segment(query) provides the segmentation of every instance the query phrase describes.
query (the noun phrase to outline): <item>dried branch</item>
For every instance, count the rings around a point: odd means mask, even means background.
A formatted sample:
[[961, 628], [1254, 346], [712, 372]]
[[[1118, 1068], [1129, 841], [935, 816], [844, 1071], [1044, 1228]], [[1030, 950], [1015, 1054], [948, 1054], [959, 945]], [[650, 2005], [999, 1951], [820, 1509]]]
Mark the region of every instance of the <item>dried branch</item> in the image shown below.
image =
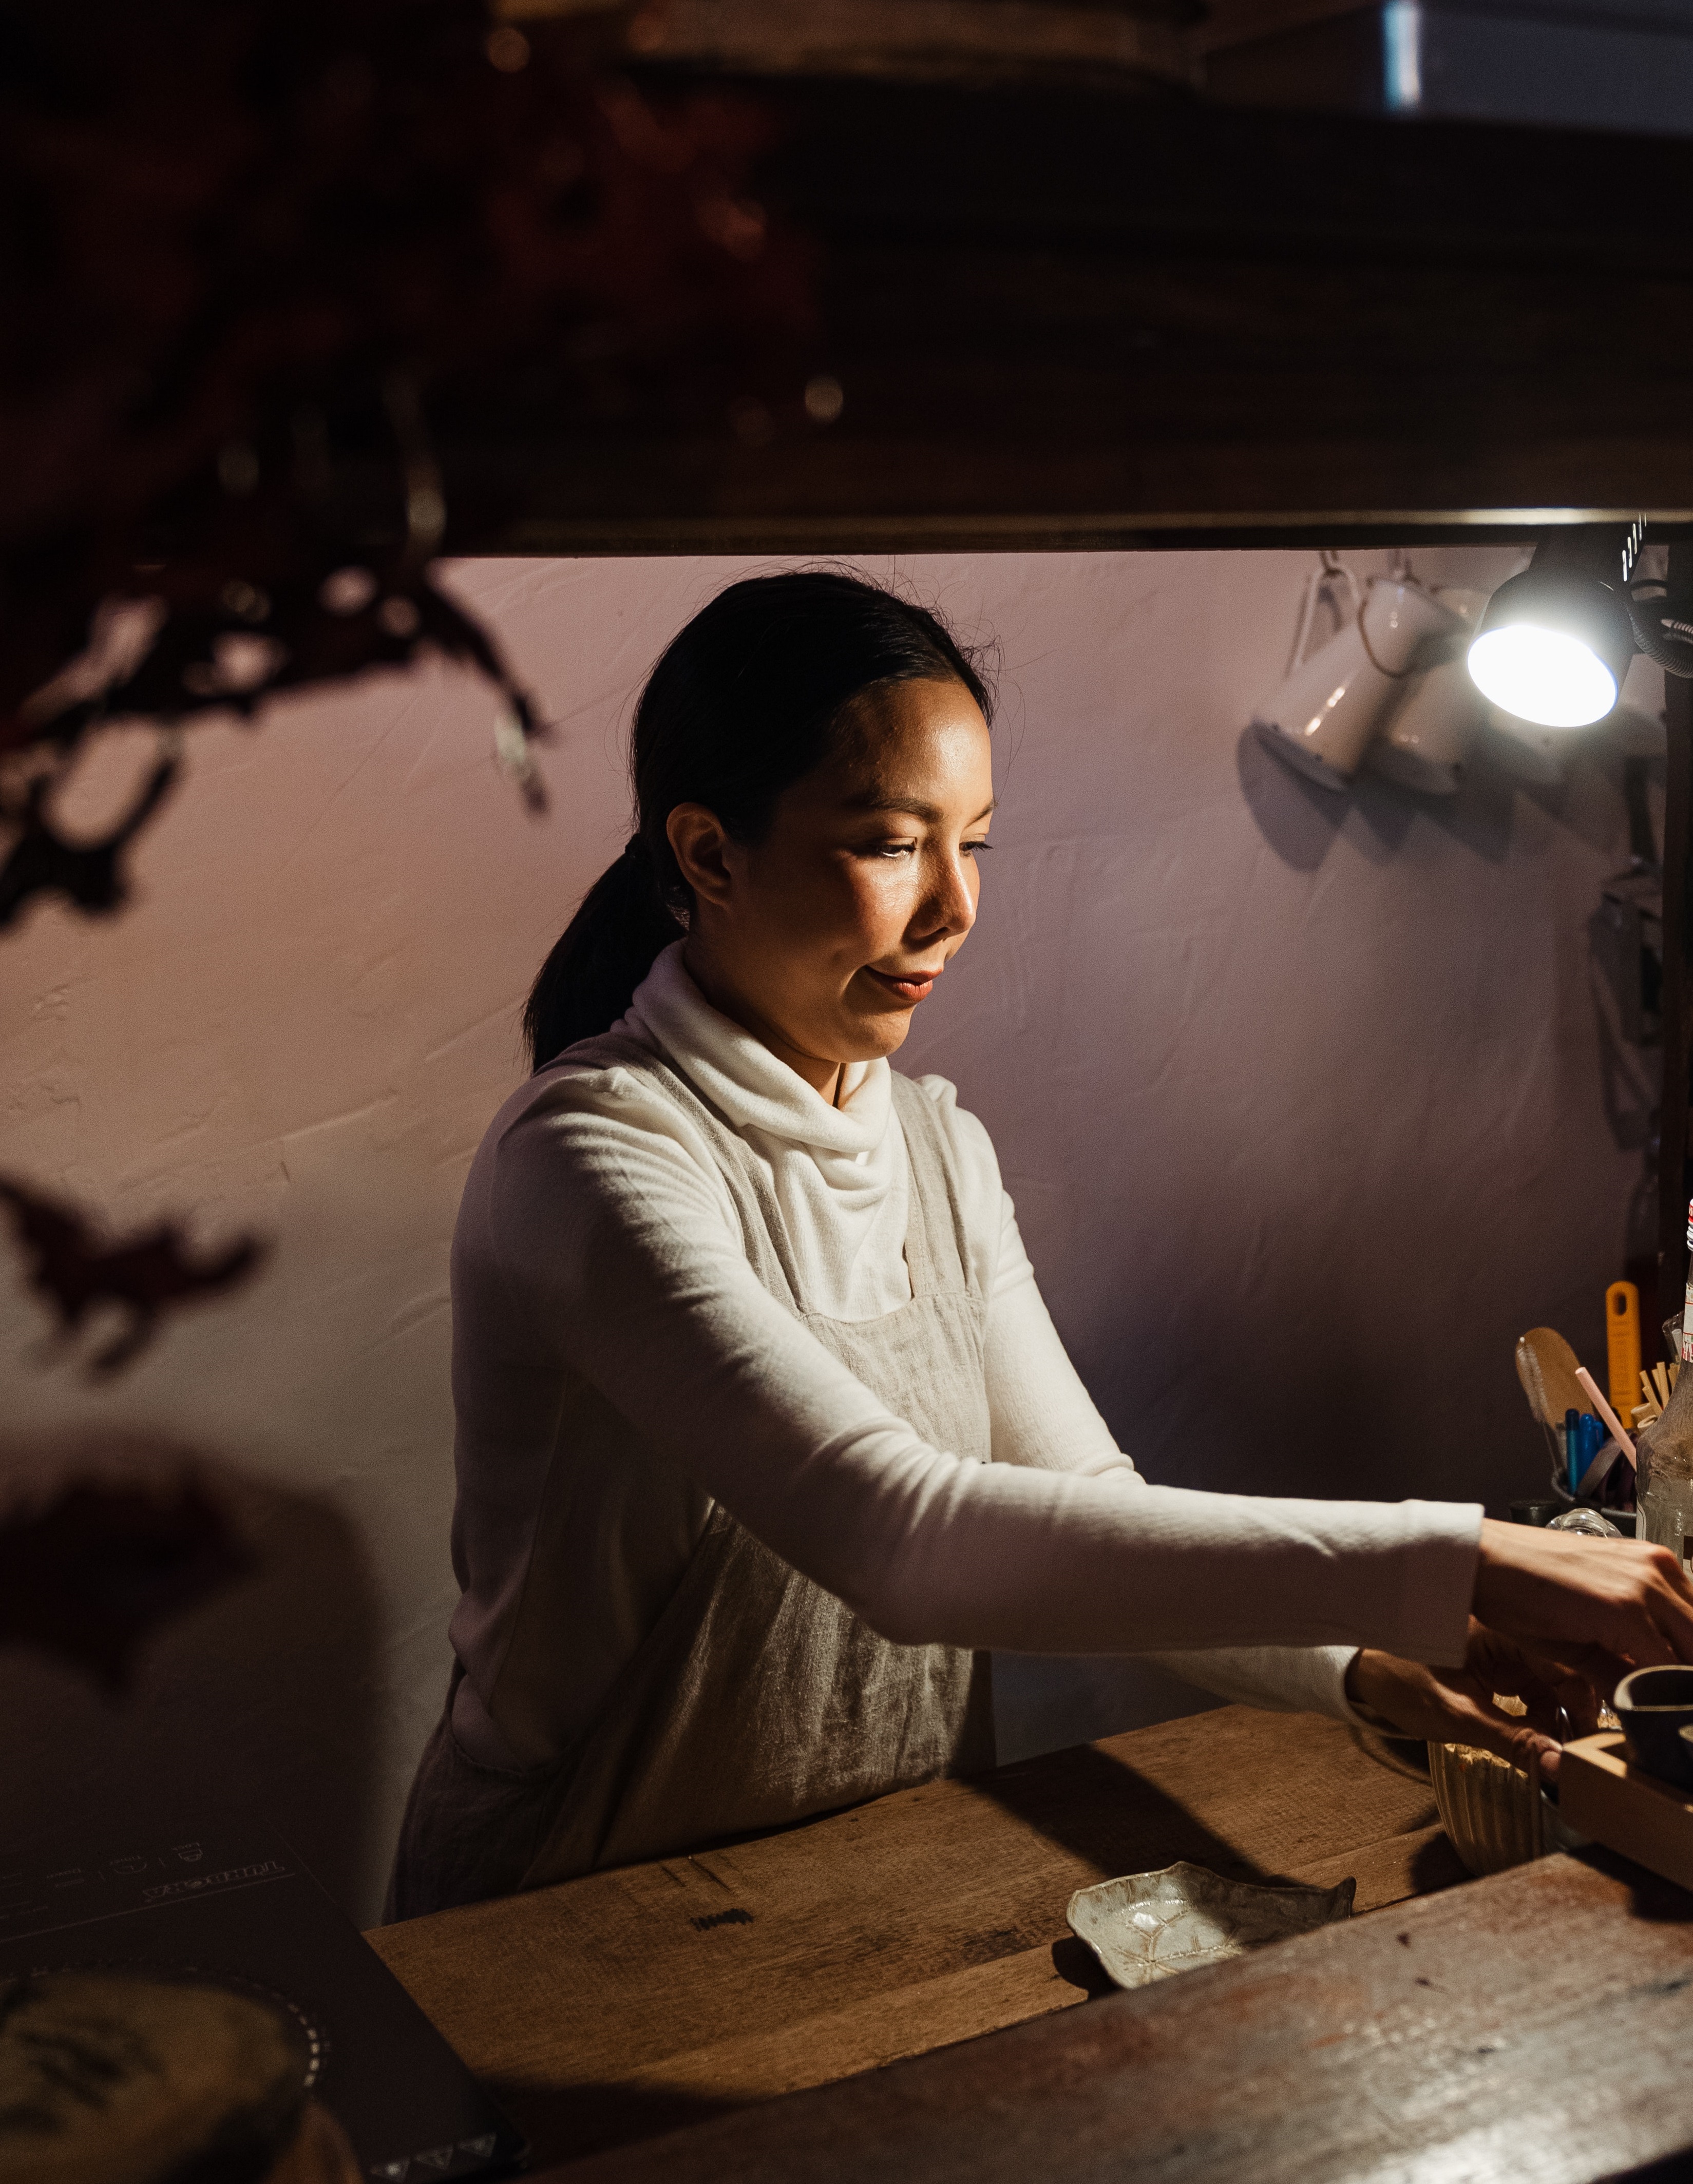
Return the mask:
[[[723, 94], [656, 103], [599, 64], [606, 13], [570, 14], [528, 36], [492, 26], [481, 0], [170, 0], [139, 10], [118, 0], [0, 0], [0, 833], [11, 833], [0, 922], [51, 889], [92, 912], [121, 902], [128, 831], [81, 852], [55, 827], [53, 805], [92, 728], [120, 716], [186, 725], [215, 710], [253, 718], [271, 695], [443, 653], [477, 668], [502, 692], [495, 751], [534, 808], [542, 800], [531, 751], [540, 726], [488, 635], [429, 581], [448, 517], [429, 414], [498, 415], [512, 374], [543, 374], [561, 402], [589, 415], [724, 421], [736, 399], [800, 383], [795, 343], [812, 325], [809, 253], [747, 193], [751, 168], [772, 132], [756, 103]], [[150, 648], [120, 675], [62, 694], [103, 608], [121, 599], [156, 604]]]

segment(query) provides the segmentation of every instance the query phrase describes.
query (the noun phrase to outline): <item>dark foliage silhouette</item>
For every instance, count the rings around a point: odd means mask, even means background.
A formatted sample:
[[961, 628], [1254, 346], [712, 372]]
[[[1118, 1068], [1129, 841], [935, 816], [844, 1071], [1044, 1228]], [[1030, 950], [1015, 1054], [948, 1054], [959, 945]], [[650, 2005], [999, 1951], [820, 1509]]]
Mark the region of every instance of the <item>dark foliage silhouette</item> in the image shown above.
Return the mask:
[[263, 1258], [264, 1247], [255, 1238], [243, 1238], [209, 1257], [190, 1252], [181, 1224], [165, 1220], [122, 1241], [107, 1242], [78, 1206], [0, 1177], [0, 1201], [9, 1206], [16, 1235], [29, 1262], [27, 1284], [52, 1306], [66, 1340], [79, 1332], [92, 1312], [112, 1306], [122, 1312], [126, 1324], [89, 1360], [94, 1377], [109, 1377], [133, 1361], [152, 1341], [165, 1312], [219, 1295], [249, 1278]]

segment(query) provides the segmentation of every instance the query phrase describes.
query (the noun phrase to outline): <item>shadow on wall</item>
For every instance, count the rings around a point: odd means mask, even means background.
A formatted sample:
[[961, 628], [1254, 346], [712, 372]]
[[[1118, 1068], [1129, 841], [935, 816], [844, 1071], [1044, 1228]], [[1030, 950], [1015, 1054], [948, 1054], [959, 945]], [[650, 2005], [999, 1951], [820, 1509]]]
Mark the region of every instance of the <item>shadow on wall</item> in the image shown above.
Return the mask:
[[337, 1902], [349, 1908], [381, 1895], [387, 1844], [376, 1841], [371, 1767], [378, 1733], [374, 1669], [378, 1634], [374, 1590], [360, 1545], [348, 1521], [325, 1502], [245, 1474], [232, 1464], [145, 1435], [85, 1435], [0, 1451], [0, 1490], [11, 1497], [78, 1474], [175, 1481], [192, 1467], [256, 1557], [257, 1570], [146, 1644], [129, 1695], [112, 1700], [77, 1669], [22, 1647], [0, 1651], [0, 1713], [6, 1723], [7, 1764], [0, 1775], [0, 1847], [32, 1852], [85, 1824], [105, 1835], [128, 1819], [142, 1826], [156, 1819], [193, 1832], [215, 1814], [243, 1813], [284, 1833]]
[[[1243, 795], [1262, 838], [1285, 865], [1303, 873], [1317, 871], [1353, 812], [1365, 822], [1359, 844], [1374, 861], [1384, 861], [1400, 848], [1416, 817], [1434, 824], [1488, 864], [1503, 865], [1511, 847], [1514, 797], [1527, 796], [1554, 821], [1563, 816], [1568, 797], [1567, 783], [1548, 784], [1527, 778], [1492, 748], [1495, 738], [1487, 733], [1470, 759], [1459, 794], [1450, 798], [1417, 794], [1364, 770], [1344, 794], [1308, 780], [1267, 749], [1250, 726], [1242, 730], [1237, 743], [1237, 768]], [[1572, 755], [1572, 766], [1597, 762], [1587, 751]]]
[[[1364, 770], [1344, 794], [1309, 780], [1276, 756], [1249, 726], [1237, 739], [1237, 767], [1243, 795], [1262, 838], [1286, 866], [1302, 872], [1316, 872], [1353, 812], [1365, 822], [1358, 836], [1366, 854], [1382, 862], [1398, 848], [1419, 814], [1489, 864], [1503, 865], [1510, 848], [1514, 797], [1526, 796], [1553, 822], [1572, 823], [1573, 781], [1538, 782], [1512, 766], [1506, 740], [1490, 727], [1483, 730], [1456, 797], [1416, 795]], [[1606, 1125], [1618, 1150], [1642, 1152], [1643, 1169], [1625, 1213], [1620, 1267], [1649, 1294], [1656, 1259], [1658, 1073], [1656, 1035], [1645, 1040], [1629, 1018], [1640, 1013], [1642, 969], [1638, 961], [1618, 961], [1617, 936], [1603, 909], [1596, 909], [1585, 922], [1601, 1089]], [[1587, 769], [1621, 791], [1623, 752], [1590, 742], [1573, 744], [1567, 763], [1572, 777]], [[1650, 769], [1661, 794], [1664, 766], [1659, 757]]]

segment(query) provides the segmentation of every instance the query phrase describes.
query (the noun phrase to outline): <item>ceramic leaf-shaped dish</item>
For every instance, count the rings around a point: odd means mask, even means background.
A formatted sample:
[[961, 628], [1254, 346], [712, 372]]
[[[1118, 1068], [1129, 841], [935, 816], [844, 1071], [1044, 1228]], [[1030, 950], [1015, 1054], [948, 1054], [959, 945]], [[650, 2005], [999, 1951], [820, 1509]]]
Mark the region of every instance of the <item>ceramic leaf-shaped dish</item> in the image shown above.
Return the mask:
[[1067, 1908], [1067, 1923], [1119, 1987], [1136, 1988], [1187, 1970], [1224, 1961], [1254, 1948], [1350, 1917], [1357, 1883], [1351, 1878], [1328, 1890], [1301, 1886], [1268, 1886], [1228, 1880], [1197, 1864], [1180, 1861], [1162, 1870], [1119, 1878], [1075, 1892]]

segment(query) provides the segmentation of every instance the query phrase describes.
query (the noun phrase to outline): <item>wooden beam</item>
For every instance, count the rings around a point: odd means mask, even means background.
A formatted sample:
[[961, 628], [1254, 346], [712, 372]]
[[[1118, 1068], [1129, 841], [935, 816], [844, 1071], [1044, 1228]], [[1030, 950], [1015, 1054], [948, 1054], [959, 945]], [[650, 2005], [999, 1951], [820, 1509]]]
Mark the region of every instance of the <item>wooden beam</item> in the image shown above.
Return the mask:
[[[810, 238], [815, 327], [779, 354], [701, 346], [681, 384], [619, 404], [585, 397], [573, 369], [534, 359], [493, 401], [486, 391], [437, 419], [459, 552], [833, 551], [1520, 536], [1551, 521], [1650, 511], [1658, 531], [1692, 524], [1693, 383], [1693, 235], [1678, 209], [1693, 198], [1693, 144], [1571, 132], [1225, 109], [1172, 94], [1154, 99], [1047, 85], [1018, 87], [711, 76], [679, 67], [647, 70], [642, 80], [657, 99], [729, 92], [763, 106], [777, 136], [752, 185], [776, 226]], [[837, 381], [845, 401], [833, 422], [807, 415], [804, 389], [819, 375]]]
[[[800, 8], [789, 0], [664, 0], [632, 19], [625, 33], [625, 52], [649, 65], [662, 63], [718, 71], [886, 78], [902, 81], [1064, 79], [1197, 86], [1200, 52], [1188, 33], [1182, 9], [1097, 0], [808, 0]], [[598, 0], [494, 0], [494, 12], [502, 21], [525, 25], [599, 11]]]

